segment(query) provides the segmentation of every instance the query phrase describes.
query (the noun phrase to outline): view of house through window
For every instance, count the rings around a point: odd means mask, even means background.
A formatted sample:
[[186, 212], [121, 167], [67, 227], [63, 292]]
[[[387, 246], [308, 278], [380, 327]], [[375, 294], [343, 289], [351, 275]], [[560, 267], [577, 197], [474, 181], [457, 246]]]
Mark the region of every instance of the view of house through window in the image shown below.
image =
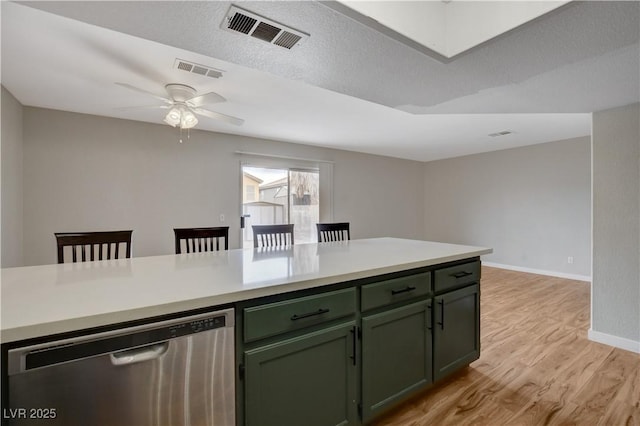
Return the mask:
[[242, 171], [243, 192], [242, 213], [245, 218], [245, 226], [243, 232], [243, 248], [253, 247], [253, 240], [252, 225], [283, 224], [290, 223], [294, 224], [294, 239], [296, 244], [300, 243], [317, 242], [316, 225], [319, 221], [319, 170], [299, 169], [280, 169], [243, 166]]

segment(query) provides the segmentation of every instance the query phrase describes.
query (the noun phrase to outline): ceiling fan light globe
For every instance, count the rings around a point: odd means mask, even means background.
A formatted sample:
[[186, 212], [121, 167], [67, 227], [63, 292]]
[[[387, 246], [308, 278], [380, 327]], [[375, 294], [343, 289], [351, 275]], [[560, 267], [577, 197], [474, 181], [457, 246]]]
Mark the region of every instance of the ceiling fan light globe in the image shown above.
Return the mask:
[[163, 121], [167, 124], [173, 127], [176, 127], [178, 123], [176, 123], [171, 120], [169, 120], [166, 116]]
[[198, 122], [198, 120], [192, 112], [187, 110], [182, 114], [181, 123], [180, 121], [181, 127], [182, 128], [184, 128], [189, 129], [194, 127]]
[[182, 115], [180, 110], [174, 107], [168, 112], [163, 121], [168, 124], [174, 127], [176, 127], [181, 121], [181, 117]]

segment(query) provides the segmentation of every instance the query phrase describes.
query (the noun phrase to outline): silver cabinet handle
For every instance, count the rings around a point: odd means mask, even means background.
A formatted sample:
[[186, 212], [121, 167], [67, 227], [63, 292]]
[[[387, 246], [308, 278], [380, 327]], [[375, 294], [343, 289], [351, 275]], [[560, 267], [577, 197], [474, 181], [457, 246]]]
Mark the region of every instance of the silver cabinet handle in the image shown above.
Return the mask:
[[168, 350], [169, 342], [160, 343], [128, 350], [121, 351], [110, 354], [110, 358], [113, 365], [126, 365], [151, 360], [159, 357], [165, 353]]

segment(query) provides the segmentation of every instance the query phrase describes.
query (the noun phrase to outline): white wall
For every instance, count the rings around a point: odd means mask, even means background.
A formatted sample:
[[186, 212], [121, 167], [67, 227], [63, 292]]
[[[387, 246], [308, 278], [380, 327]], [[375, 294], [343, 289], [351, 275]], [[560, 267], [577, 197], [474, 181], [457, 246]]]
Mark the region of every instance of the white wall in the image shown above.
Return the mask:
[[[589, 278], [591, 269], [590, 236], [590, 139], [585, 137], [425, 163], [425, 239], [491, 247], [495, 250], [491, 255], [483, 256], [483, 261], [546, 273], [583, 278]], [[573, 257], [573, 264], [568, 263], [568, 256]]]
[[2, 86], [1, 91], [1, 110], [2, 122], [0, 139], [1, 143], [0, 151], [1, 163], [1, 244], [1, 268], [21, 266], [23, 262], [23, 202], [22, 198], [23, 156], [23, 137], [22, 132], [23, 110], [22, 105]]
[[640, 352], [640, 103], [628, 106], [594, 113], [592, 142], [593, 156], [593, 270], [592, 295], [592, 321], [591, 338]]
[[[177, 131], [167, 126], [27, 107], [24, 111], [24, 229], [25, 265], [55, 263], [55, 232], [98, 230], [133, 229], [133, 256], [169, 254], [173, 252], [173, 227], [230, 225], [230, 248], [239, 247], [240, 181], [240, 156], [234, 152], [243, 151], [334, 161], [334, 219], [352, 222], [352, 238], [383, 236], [423, 239], [423, 195], [422, 163], [343, 151], [201, 131], [191, 132], [191, 139], [180, 145], [177, 141]], [[220, 213], [226, 216], [225, 224], [218, 222]]]

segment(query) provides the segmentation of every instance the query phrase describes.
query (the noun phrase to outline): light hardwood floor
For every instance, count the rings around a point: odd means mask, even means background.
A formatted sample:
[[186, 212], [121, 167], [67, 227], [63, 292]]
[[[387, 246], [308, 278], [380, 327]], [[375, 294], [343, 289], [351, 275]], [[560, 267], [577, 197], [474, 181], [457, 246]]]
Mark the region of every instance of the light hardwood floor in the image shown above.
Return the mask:
[[640, 355], [587, 340], [587, 331], [590, 325], [590, 283], [491, 268], [483, 267], [481, 287], [481, 357], [467, 368], [404, 404], [376, 422], [378, 426], [447, 425], [640, 425]]

